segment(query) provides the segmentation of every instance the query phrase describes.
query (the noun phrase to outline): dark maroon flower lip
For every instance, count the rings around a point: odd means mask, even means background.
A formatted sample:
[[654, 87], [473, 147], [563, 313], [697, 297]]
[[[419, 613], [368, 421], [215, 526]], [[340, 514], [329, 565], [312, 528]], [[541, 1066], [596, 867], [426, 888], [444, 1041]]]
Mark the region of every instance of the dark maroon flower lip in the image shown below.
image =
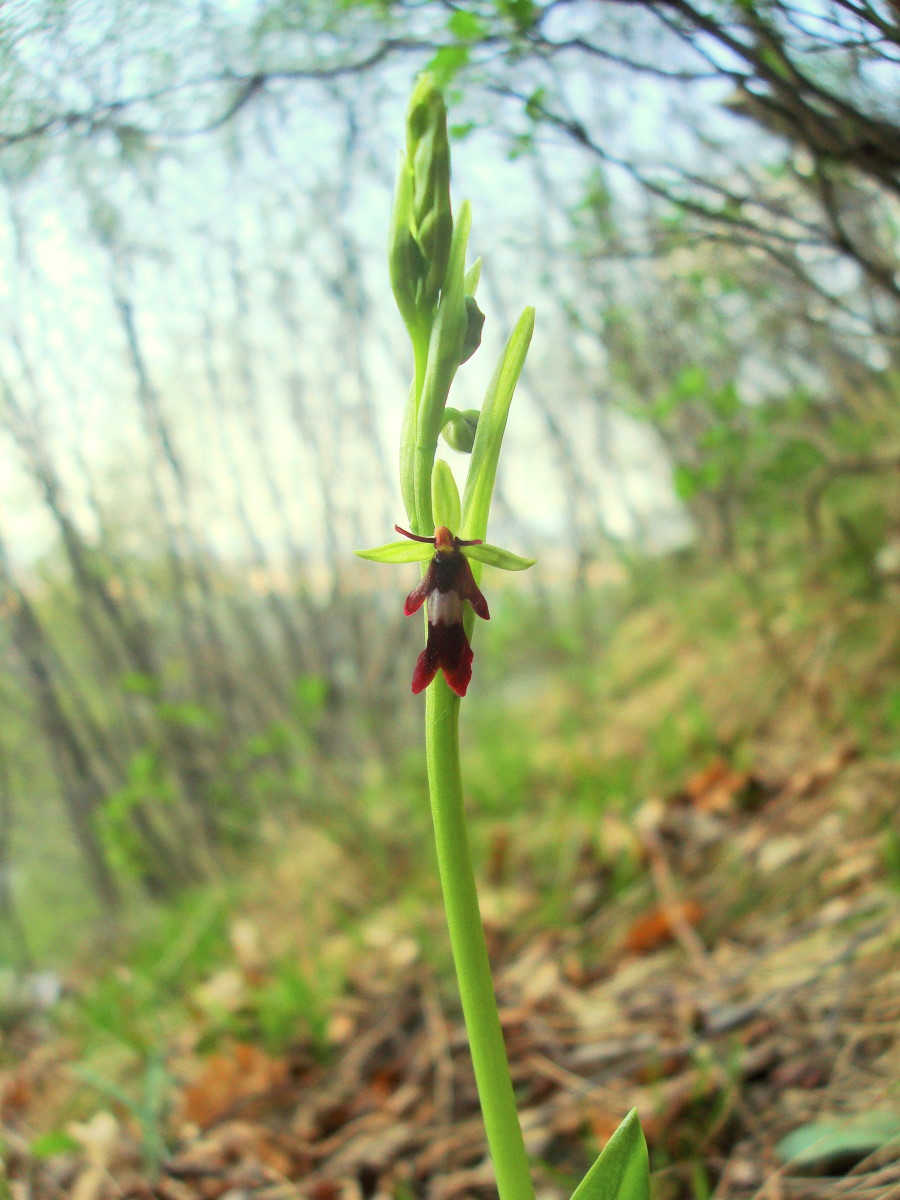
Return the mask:
[[463, 623], [463, 605], [467, 600], [477, 615], [487, 621], [490, 617], [488, 605], [474, 579], [470, 565], [461, 551], [462, 546], [483, 544], [480, 539], [465, 541], [455, 537], [449, 529], [443, 526], [438, 527], [433, 538], [415, 535], [395, 525], [396, 531], [416, 541], [435, 544], [435, 553], [420, 583], [405, 599], [404, 615], [413, 615], [426, 601], [428, 620], [426, 646], [419, 656], [413, 675], [412, 691], [417, 694], [424, 690], [441, 669], [450, 688], [460, 697], [465, 695], [471, 678], [473, 654]]
[[412, 693], [419, 694], [433, 681], [439, 668], [443, 670], [444, 678], [452, 690], [460, 697], [465, 696], [472, 674], [473, 652], [461, 621], [449, 625], [442, 622], [433, 623], [429, 621], [426, 646], [417, 659], [412, 681]]

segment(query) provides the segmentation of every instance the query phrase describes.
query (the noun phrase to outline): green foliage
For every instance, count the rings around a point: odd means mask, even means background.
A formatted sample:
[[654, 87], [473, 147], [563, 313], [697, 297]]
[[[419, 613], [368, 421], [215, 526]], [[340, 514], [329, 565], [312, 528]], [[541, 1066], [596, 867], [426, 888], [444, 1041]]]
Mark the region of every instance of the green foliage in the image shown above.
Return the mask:
[[128, 1088], [108, 1079], [86, 1067], [76, 1066], [73, 1070], [77, 1078], [109, 1100], [120, 1106], [133, 1117], [138, 1127], [141, 1151], [145, 1168], [151, 1181], [155, 1179], [168, 1154], [168, 1147], [164, 1131], [164, 1120], [173, 1081], [168, 1071], [162, 1051], [155, 1047], [145, 1057], [135, 1086]]
[[538, 19], [539, 10], [533, 0], [493, 0], [499, 13], [511, 22], [517, 33], [524, 34], [528, 32]]
[[452, 84], [462, 69], [468, 64], [470, 57], [468, 46], [455, 44], [441, 47], [434, 54], [428, 62], [427, 69], [439, 87], [446, 89]]
[[884, 833], [881, 840], [881, 855], [890, 885], [896, 890], [900, 892], [900, 831], [894, 828], [889, 828]]
[[96, 818], [101, 838], [111, 862], [117, 870], [134, 878], [142, 876], [148, 867], [160, 867], [149, 857], [152, 853], [134, 821], [135, 813], [144, 806], [157, 807], [170, 807], [174, 802], [175, 788], [170, 774], [158, 750], [148, 748], [133, 755], [127, 766], [127, 783], [104, 797]]
[[311, 1041], [314, 1050], [324, 1059], [328, 1049], [327, 1034], [329, 1004], [335, 993], [334, 983], [320, 978], [312, 981], [293, 959], [286, 959], [275, 967], [274, 972], [251, 993], [248, 1006], [242, 1013], [240, 1035], [260, 1040], [270, 1053], [281, 1053], [302, 1039]]
[[118, 969], [100, 973], [61, 1009], [60, 1019], [65, 1029], [80, 1037], [85, 1045], [92, 1047], [111, 1040], [122, 1045], [141, 1058], [148, 1056], [159, 1043], [167, 1006], [181, 1000], [191, 986], [208, 975], [228, 954], [225, 896], [217, 892], [202, 891], [185, 893], [145, 915], [143, 927], [133, 933], [128, 943], [127, 962], [121, 962]]
[[78, 1147], [78, 1143], [70, 1134], [62, 1130], [53, 1130], [32, 1140], [28, 1148], [29, 1155], [36, 1159], [48, 1159], [60, 1154], [73, 1153]]
[[489, 36], [490, 29], [486, 21], [476, 13], [458, 9], [452, 14], [447, 23], [448, 32], [461, 41], [477, 42]]

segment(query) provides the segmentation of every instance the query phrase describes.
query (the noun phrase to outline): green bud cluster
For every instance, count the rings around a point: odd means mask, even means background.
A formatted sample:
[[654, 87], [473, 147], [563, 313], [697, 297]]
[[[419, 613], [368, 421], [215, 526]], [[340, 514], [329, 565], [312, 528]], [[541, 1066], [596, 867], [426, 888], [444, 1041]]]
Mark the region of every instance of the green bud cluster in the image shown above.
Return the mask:
[[403, 319], [409, 328], [427, 326], [434, 312], [446, 275], [453, 231], [453, 222], [450, 197], [450, 153], [447, 129], [447, 111], [443, 96], [430, 76], [425, 75], [418, 82], [412, 94], [407, 114], [406, 149], [401, 153], [389, 239], [389, 264], [392, 288]]

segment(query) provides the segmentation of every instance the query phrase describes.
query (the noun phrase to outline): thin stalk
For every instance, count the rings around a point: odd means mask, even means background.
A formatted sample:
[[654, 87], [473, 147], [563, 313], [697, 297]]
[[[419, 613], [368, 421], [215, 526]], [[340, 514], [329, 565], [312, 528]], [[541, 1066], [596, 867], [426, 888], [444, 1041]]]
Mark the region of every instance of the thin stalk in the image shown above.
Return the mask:
[[430, 335], [430, 326], [423, 328], [410, 329], [410, 334], [414, 357], [414, 382], [417, 412], [422, 395], [428, 358]]
[[437, 856], [453, 956], [489, 1148], [494, 1166], [500, 1200], [533, 1200], [534, 1195], [498, 1013], [477, 894], [464, 811], [459, 754], [459, 701], [440, 675], [426, 691], [426, 756]]

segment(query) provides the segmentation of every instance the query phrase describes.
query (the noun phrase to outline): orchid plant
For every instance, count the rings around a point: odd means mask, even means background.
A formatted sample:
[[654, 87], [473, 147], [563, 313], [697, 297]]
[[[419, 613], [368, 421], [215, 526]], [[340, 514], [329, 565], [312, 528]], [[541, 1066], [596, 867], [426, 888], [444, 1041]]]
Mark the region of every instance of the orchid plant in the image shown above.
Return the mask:
[[[472, 677], [474, 616], [489, 620], [489, 608], [480, 587], [483, 566], [518, 572], [535, 563], [485, 541], [497, 466], [511, 401], [533, 335], [534, 309], [526, 308], [509, 336], [489, 384], [481, 411], [448, 408], [449, 392], [459, 366], [479, 348], [484, 317], [475, 300], [481, 260], [465, 268], [471, 217], [468, 202], [461, 205], [454, 221], [450, 198], [450, 157], [445, 100], [427, 73], [417, 81], [408, 107], [405, 150], [401, 152], [389, 239], [389, 264], [393, 292], [412, 343], [414, 373], [401, 432], [400, 483], [410, 529], [394, 526], [404, 539], [356, 553], [377, 563], [422, 563], [421, 582], [406, 596], [406, 616], [427, 607], [426, 643], [414, 667], [412, 692], [425, 692], [426, 759], [438, 863], [457, 978], [488, 1141], [501, 1200], [533, 1200], [534, 1194], [497, 1008], [478, 901], [464, 811], [459, 748], [459, 712]], [[573, 1200], [649, 1200], [648, 1153], [635, 1110], [627, 1115], [573, 1196]], [[471, 455], [462, 498], [448, 463], [436, 457], [441, 434], [450, 447]]]

